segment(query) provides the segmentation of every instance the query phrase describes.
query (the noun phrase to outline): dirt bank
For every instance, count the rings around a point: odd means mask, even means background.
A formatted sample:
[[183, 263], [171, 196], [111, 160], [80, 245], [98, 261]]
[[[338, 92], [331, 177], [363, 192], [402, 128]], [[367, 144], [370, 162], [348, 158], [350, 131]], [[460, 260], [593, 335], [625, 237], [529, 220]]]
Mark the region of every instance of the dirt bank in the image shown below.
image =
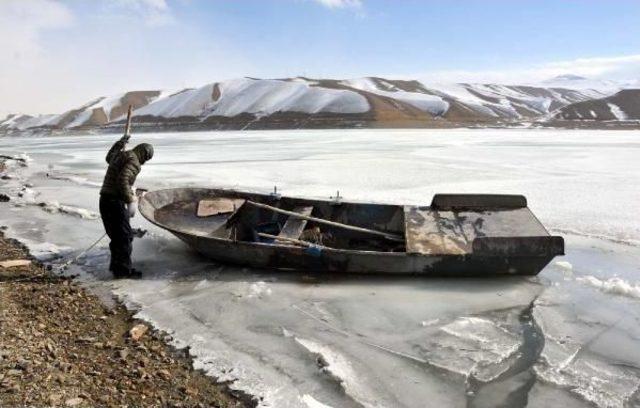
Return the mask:
[[[55, 276], [33, 261], [27, 266], [0, 267], [0, 406], [103, 406], [244, 407], [251, 406], [247, 399], [232, 393], [226, 386], [218, 384], [201, 372], [192, 370], [192, 363], [186, 351], [173, 349], [164, 342], [166, 335], [150, 329], [133, 319], [128, 311], [121, 306], [110, 308], [70, 279]], [[0, 261], [30, 258], [25, 249], [0, 233]]]

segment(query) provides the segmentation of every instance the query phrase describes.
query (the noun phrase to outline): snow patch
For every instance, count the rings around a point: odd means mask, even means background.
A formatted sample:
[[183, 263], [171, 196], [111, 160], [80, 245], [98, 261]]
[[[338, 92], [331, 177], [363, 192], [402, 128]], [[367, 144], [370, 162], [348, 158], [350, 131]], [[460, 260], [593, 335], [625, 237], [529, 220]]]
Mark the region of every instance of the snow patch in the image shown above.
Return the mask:
[[72, 248], [65, 246], [58, 246], [52, 243], [48, 242], [37, 243], [30, 241], [26, 240], [22, 240], [28, 248], [30, 252], [34, 257], [40, 261], [49, 261], [63, 257], [68, 254], [72, 252]]
[[640, 284], [632, 284], [620, 278], [615, 277], [604, 280], [602, 280], [593, 276], [586, 276], [584, 277], [578, 277], [576, 280], [581, 283], [588, 285], [607, 293], [625, 296], [633, 298], [640, 299]]
[[40, 193], [31, 188], [24, 185], [18, 193], [18, 198], [20, 198], [16, 201], [21, 204], [34, 204], [36, 200], [36, 198], [39, 194]]
[[558, 261], [554, 264], [566, 270], [572, 270], [573, 268], [572, 264], [570, 262], [564, 261]]
[[46, 115], [41, 115], [34, 117], [26, 117], [21, 120], [15, 122], [10, 128], [15, 128], [19, 130], [23, 130], [33, 128], [43, 127], [50, 126], [55, 126], [61, 120], [61, 115], [55, 114], [48, 114]]
[[618, 120], [627, 120], [628, 117], [626, 113], [622, 111], [620, 107], [616, 105], [611, 103], [607, 103], [608, 106], [610, 110], [614, 117]]
[[[449, 103], [439, 96], [420, 92], [409, 92], [396, 89], [392, 91], [380, 89], [373, 79], [368, 78], [346, 80], [341, 82], [342, 84], [353, 88], [400, 101], [411, 105], [423, 111], [425, 111], [437, 116], [442, 116], [449, 110]], [[394, 85], [383, 82], [389, 88]]]
[[19, 161], [26, 164], [34, 160], [26, 153], [24, 153], [24, 152], [19, 154], [11, 156], [11, 159], [14, 160]]
[[265, 281], [260, 281], [253, 283], [249, 286], [249, 291], [248, 298], [260, 298], [271, 295], [272, 291]]
[[0, 162], [3, 166], [3, 174], [8, 175], [7, 172], [14, 169], [19, 168], [27, 167], [32, 160], [26, 153], [23, 153], [15, 155], [0, 155]]
[[305, 403], [308, 408], [333, 408], [330, 406], [322, 403], [318, 401], [310, 395], [306, 394], [301, 397], [302, 402]]
[[350, 362], [340, 353], [332, 349], [328, 346], [320, 344], [316, 342], [298, 337], [294, 337], [295, 341], [311, 353], [317, 356], [318, 363], [322, 366], [321, 370], [337, 380], [346, 393], [365, 407], [378, 407], [379, 405], [375, 398], [374, 391], [359, 381], [359, 376], [354, 370]]
[[239, 79], [219, 83], [221, 97], [209, 115], [234, 116], [243, 113], [247, 113], [267, 115], [282, 111], [310, 113], [328, 112], [337, 113], [360, 113], [367, 112], [370, 108], [365, 98], [353, 91], [314, 87], [305, 82], [294, 82], [274, 80], [261, 80]]
[[428, 327], [436, 324], [441, 320], [438, 318], [429, 320], [425, 321], [422, 321], [421, 324], [422, 327]]
[[92, 211], [83, 208], [77, 207], [61, 204], [56, 201], [49, 201], [37, 204], [42, 207], [44, 211], [51, 213], [60, 213], [67, 214], [80, 217], [81, 218], [91, 220], [99, 218], [98, 214]]
[[[259, 80], [242, 78], [204, 86], [197, 89], [191, 89], [162, 98], [134, 112], [135, 116], [148, 115], [169, 118], [185, 116], [203, 117], [216, 116], [232, 117], [245, 113], [263, 116], [279, 112], [297, 112], [313, 114], [322, 112], [352, 114], [366, 112], [371, 108], [365, 98], [354, 91], [332, 89], [314, 86], [309, 81]], [[213, 93], [216, 86], [220, 92], [219, 100], [213, 101]]]
[[209, 84], [197, 89], [188, 89], [158, 98], [153, 102], [133, 112], [133, 116], [153, 116], [169, 118], [176, 118], [184, 116], [202, 116], [210, 109], [213, 103], [212, 97], [213, 89], [215, 84]]

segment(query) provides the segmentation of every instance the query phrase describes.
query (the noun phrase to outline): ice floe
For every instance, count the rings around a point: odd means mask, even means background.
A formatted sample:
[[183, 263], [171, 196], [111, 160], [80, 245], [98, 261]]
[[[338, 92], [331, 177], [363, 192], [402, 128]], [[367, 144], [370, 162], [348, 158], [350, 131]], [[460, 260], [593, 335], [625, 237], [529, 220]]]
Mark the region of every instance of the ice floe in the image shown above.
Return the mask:
[[59, 213], [71, 215], [90, 220], [97, 219], [100, 217], [98, 213], [82, 208], [68, 205], [61, 204], [56, 201], [49, 201], [37, 204], [44, 210], [51, 213]]
[[478, 317], [459, 317], [452, 322], [441, 327], [427, 341], [421, 348], [421, 355], [425, 357], [430, 364], [468, 377], [471, 376], [482, 381], [489, 381], [497, 377], [510, 367], [506, 360], [517, 352], [522, 343], [520, 336], [499, 326], [494, 321]]
[[330, 406], [322, 403], [318, 401], [312, 396], [308, 394], [306, 394], [301, 397], [302, 402], [306, 404], [308, 408], [333, 408]]
[[604, 292], [633, 298], [640, 299], [640, 284], [632, 284], [620, 278], [616, 277], [606, 279], [602, 279], [592, 276], [586, 276], [575, 278], [579, 282], [598, 289]]
[[57, 259], [66, 256], [72, 252], [71, 248], [64, 246], [59, 246], [50, 242], [46, 242], [38, 243], [23, 239], [22, 241], [24, 242], [33, 256], [37, 259], [41, 261], [49, 261]]
[[360, 381], [361, 376], [356, 373], [348, 359], [339, 352], [326, 345], [310, 340], [298, 337], [294, 337], [295, 341], [311, 353], [317, 357], [317, 362], [321, 370], [329, 375], [339, 383], [346, 393], [365, 407], [381, 407], [380, 402], [376, 397], [377, 393], [366, 384]]
[[640, 385], [640, 380], [634, 370], [607, 362], [594, 357], [576, 358], [576, 353], [568, 356], [564, 364], [559, 366], [537, 365], [535, 370], [538, 377], [544, 381], [561, 387], [565, 387], [601, 408], [624, 408], [626, 403], [633, 395]]

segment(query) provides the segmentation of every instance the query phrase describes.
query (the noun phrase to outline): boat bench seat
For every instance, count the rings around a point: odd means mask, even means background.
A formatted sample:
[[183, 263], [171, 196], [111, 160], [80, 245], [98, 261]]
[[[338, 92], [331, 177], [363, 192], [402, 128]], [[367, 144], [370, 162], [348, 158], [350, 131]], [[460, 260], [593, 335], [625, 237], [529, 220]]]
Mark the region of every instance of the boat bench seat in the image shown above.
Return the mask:
[[[280, 237], [298, 239], [304, 230], [308, 221], [306, 220], [290, 216], [286, 221], [280, 232], [277, 237]], [[300, 207], [295, 207], [292, 211], [306, 216], [310, 216], [314, 206], [298, 206]]]

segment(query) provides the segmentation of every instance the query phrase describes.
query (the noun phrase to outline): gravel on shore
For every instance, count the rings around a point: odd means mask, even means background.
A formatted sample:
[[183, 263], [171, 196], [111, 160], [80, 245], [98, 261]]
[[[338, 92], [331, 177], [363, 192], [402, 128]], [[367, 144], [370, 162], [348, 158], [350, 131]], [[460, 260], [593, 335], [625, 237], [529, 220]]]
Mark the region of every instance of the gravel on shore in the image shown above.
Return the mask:
[[20, 259], [32, 259], [31, 265], [0, 268], [0, 406], [79, 406], [138, 407], [143, 406], [194, 407], [246, 407], [254, 405], [248, 397], [233, 392], [223, 384], [219, 384], [202, 372], [194, 370], [187, 350], [177, 350], [167, 345], [165, 333], [159, 332], [132, 318], [132, 314], [121, 305], [110, 307], [69, 278], [56, 276], [30, 257], [25, 248], [15, 241], [8, 239], [0, 231], [0, 261]]

